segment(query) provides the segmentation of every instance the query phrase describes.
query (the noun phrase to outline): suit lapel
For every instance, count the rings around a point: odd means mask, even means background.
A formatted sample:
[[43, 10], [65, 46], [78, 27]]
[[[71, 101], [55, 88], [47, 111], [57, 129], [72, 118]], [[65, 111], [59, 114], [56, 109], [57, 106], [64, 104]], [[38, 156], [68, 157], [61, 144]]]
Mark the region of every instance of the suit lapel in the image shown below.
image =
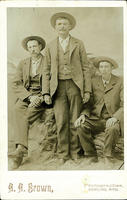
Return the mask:
[[52, 57], [56, 59], [57, 61], [58, 59], [58, 51], [57, 50], [58, 46], [57, 48], [58, 43], [57, 45], [58, 41], [58, 37], [52, 42], [51, 47], [51, 53], [53, 56]]
[[30, 70], [31, 58], [29, 58], [25, 60], [24, 65], [24, 80], [26, 88], [28, 88], [30, 84]]
[[[54, 62], [55, 60], [57, 67], [58, 65], [58, 52], [59, 38], [58, 37], [52, 42], [52, 46], [50, 47], [51, 49], [51, 54], [54, 56], [51, 56], [55, 59]], [[76, 47], [77, 45], [77, 40], [74, 39], [76, 38], [70, 37], [69, 46], [69, 60], [70, 60], [72, 53]]]
[[116, 80], [115, 76], [111, 75], [111, 79], [109, 83], [110, 84], [107, 84], [105, 91], [106, 92], [112, 89], [115, 84], [116, 84]]
[[31, 58], [27, 58], [29, 59], [26, 59], [24, 65], [25, 63], [25, 67], [24, 70], [25, 68], [25, 73], [28, 78], [30, 75], [30, 70]]
[[[57, 63], [58, 61], [58, 47], [59, 43], [57, 42], [59, 42], [59, 38], [57, 37], [52, 43], [51, 49], [53, 57], [54, 58], [56, 58]], [[69, 59], [71, 57], [72, 53], [76, 47], [77, 41], [72, 37], [70, 37], [69, 46]], [[68, 49], [67, 50], [68, 52]]]
[[37, 70], [37, 76], [39, 73], [41, 77], [42, 71], [43, 60], [43, 56], [41, 54], [41, 60], [39, 66]]
[[77, 41], [72, 37], [70, 37], [69, 50], [70, 50], [69, 53], [69, 58], [71, 58], [72, 53], [76, 47], [76, 45]]
[[104, 91], [104, 87], [102, 79], [101, 75], [100, 77], [99, 75], [98, 80], [97, 86], [100, 90]]
[[105, 89], [104, 87], [102, 79], [102, 76], [99, 76], [98, 83], [98, 85], [99, 89], [100, 89], [105, 92], [106, 92], [112, 89], [113, 87], [116, 83], [116, 79], [114, 75], [111, 75], [111, 79], [109, 83], [109, 85], [108, 83]]

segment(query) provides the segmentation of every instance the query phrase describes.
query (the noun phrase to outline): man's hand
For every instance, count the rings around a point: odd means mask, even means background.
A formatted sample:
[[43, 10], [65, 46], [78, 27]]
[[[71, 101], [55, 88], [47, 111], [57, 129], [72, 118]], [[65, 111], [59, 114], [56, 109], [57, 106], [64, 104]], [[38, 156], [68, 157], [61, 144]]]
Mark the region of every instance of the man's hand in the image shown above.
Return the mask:
[[106, 128], [109, 128], [113, 126], [118, 120], [116, 118], [112, 117], [113, 118], [109, 118], [106, 123]]
[[39, 107], [43, 101], [43, 97], [35, 96], [30, 96], [29, 100], [30, 100], [29, 108], [30, 107]]
[[49, 105], [52, 104], [52, 100], [50, 95], [44, 95], [44, 99], [45, 103]]
[[90, 94], [91, 93], [87, 92], [84, 94], [83, 101], [84, 104], [88, 102], [90, 98]]
[[85, 122], [85, 115], [81, 115], [75, 122], [74, 125], [76, 129], [78, 127]]

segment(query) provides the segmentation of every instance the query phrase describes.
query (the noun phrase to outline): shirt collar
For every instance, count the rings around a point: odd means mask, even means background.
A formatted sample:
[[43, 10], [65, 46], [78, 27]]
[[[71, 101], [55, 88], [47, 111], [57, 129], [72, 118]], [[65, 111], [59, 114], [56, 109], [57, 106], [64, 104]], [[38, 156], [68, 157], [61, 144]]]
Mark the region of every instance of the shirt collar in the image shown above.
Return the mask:
[[69, 42], [70, 36], [69, 34], [68, 37], [65, 39], [64, 39], [60, 37], [59, 38], [59, 42], [62, 43], [63, 41], [67, 43]]
[[36, 64], [40, 63], [41, 59], [41, 55], [39, 58], [40, 59], [35, 60], [37, 61], [32, 60], [32, 64]]
[[106, 83], [107, 84], [110, 82], [111, 78], [111, 75], [108, 81], [103, 79], [102, 77], [102, 80], [104, 84]]

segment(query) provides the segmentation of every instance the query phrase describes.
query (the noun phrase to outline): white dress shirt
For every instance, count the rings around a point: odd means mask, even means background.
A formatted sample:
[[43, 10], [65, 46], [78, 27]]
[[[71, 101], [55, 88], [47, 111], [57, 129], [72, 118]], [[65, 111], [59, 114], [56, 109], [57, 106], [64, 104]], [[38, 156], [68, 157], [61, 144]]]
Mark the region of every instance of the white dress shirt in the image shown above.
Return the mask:
[[70, 36], [69, 36], [65, 39], [61, 39], [63, 38], [59, 37], [59, 41], [62, 48], [65, 53], [66, 49], [67, 45], [68, 47]]
[[41, 61], [41, 56], [39, 59], [35, 61], [33, 59], [31, 62], [31, 73], [33, 77], [37, 75], [37, 71]]
[[106, 85], [109, 84], [111, 77], [111, 75], [109, 79], [110, 80], [105, 80], [102, 78], [103, 83], [104, 87], [108, 86]]

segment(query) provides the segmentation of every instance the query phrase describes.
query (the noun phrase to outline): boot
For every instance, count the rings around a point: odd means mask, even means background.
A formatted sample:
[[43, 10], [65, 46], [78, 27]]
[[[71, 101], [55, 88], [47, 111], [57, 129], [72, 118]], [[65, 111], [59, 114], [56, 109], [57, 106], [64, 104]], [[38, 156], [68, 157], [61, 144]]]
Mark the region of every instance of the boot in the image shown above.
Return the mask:
[[8, 158], [12, 159], [11, 160], [10, 159], [11, 163], [10, 165], [11, 165], [10, 169], [11, 167], [11, 170], [16, 169], [21, 165], [23, 158], [27, 153], [27, 149], [22, 145], [18, 145], [18, 146], [15, 151], [8, 154]]

